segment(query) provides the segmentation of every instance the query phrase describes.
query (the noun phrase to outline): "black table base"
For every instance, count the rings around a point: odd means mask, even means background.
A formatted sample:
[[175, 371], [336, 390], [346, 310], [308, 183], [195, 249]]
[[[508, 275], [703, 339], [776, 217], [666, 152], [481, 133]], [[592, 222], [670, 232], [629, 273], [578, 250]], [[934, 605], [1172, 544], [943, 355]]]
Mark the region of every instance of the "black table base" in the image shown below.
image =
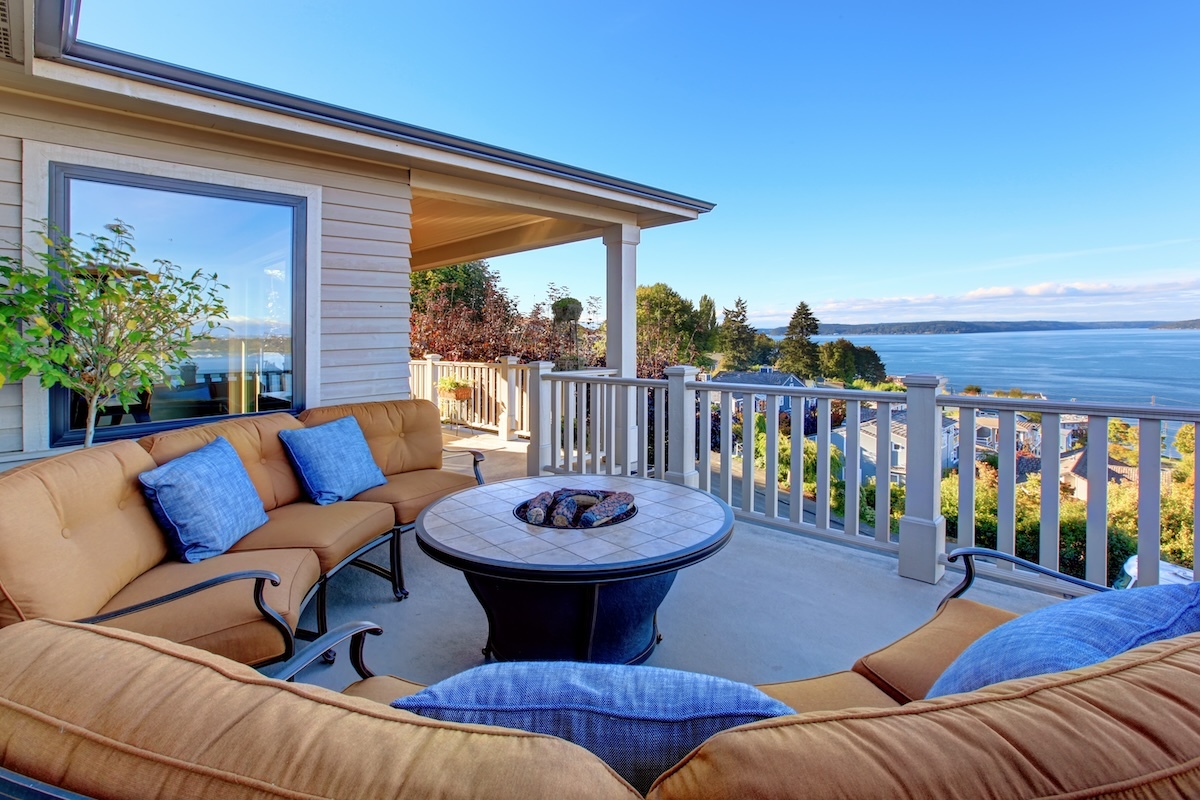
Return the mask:
[[674, 582], [676, 571], [608, 583], [540, 583], [464, 573], [469, 585], [488, 615], [489, 637], [484, 653], [502, 661], [569, 660], [604, 663], [639, 664], [649, 658], [660, 638], [656, 622], [656, 611]]

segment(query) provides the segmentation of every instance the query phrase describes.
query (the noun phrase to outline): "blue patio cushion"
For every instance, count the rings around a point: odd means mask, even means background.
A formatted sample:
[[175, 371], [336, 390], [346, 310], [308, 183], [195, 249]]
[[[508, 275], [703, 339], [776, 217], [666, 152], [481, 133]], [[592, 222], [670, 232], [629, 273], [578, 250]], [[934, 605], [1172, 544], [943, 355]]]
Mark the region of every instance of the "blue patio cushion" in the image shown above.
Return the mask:
[[315, 427], [279, 431], [279, 436], [307, 494], [317, 505], [327, 505], [350, 498], [368, 489], [385, 484], [386, 478], [374, 460], [358, 422], [353, 416], [347, 416]]
[[211, 443], [139, 475], [145, 496], [174, 553], [184, 562], [195, 563], [225, 552], [245, 535], [269, 521], [264, 506], [244, 466], [232, 445], [223, 437], [217, 437]]
[[391, 703], [395, 707], [440, 720], [501, 726], [557, 736], [581, 745], [604, 760], [643, 794], [656, 778], [702, 742], [723, 729], [767, 718], [792, 714], [794, 710], [749, 685], [707, 675], [653, 667], [569, 662], [513, 662], [485, 665], [471, 669]]
[[928, 692], [927, 698], [972, 691], [1002, 681], [1080, 668], [1101, 662], [1134, 648], [1153, 642], [1200, 631], [1200, 582], [1186, 585], [1162, 585], [1099, 593], [1059, 603], [1016, 618], [992, 630], [971, 644], [941, 675]]

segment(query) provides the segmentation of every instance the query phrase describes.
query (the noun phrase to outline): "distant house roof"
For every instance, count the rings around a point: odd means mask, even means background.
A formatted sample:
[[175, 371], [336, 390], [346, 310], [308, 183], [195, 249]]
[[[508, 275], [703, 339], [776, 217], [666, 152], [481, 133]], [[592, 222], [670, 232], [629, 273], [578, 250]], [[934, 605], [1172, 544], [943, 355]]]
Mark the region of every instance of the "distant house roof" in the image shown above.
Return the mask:
[[768, 386], [798, 386], [804, 383], [793, 374], [788, 372], [772, 371], [768, 372], [752, 371], [726, 371], [713, 376], [710, 380], [716, 382], [757, 385]]
[[1042, 473], [1042, 460], [1040, 457], [1028, 455], [1017, 455], [1016, 460], [1016, 480], [1018, 483], [1026, 481], [1030, 475]]
[[[1073, 475], [1084, 480], [1088, 480], [1087, 471], [1086, 446], [1061, 454], [1060, 459], [1060, 475]], [[1118, 461], [1110, 456], [1108, 457], [1107, 482], [1122, 483], [1128, 481], [1138, 483], [1138, 472], [1137, 468]]]

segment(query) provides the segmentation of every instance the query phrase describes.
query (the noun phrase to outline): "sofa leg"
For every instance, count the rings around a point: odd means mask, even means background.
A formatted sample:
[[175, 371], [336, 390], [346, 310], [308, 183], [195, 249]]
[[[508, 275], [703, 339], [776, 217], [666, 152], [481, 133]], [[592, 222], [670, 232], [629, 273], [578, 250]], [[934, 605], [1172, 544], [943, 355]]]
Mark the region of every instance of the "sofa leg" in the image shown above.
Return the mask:
[[394, 595], [397, 601], [401, 601], [409, 596], [409, 592], [405, 587], [403, 572], [401, 540], [401, 536], [404, 529], [398, 526], [393, 531], [390, 545], [391, 567], [391, 578]]
[[[317, 629], [318, 635], [324, 635], [328, 630], [327, 605], [327, 590], [328, 582], [323, 576], [317, 591], [316, 603]], [[336, 652], [331, 649], [322, 654], [322, 659], [325, 664], [333, 664], [336, 659]]]

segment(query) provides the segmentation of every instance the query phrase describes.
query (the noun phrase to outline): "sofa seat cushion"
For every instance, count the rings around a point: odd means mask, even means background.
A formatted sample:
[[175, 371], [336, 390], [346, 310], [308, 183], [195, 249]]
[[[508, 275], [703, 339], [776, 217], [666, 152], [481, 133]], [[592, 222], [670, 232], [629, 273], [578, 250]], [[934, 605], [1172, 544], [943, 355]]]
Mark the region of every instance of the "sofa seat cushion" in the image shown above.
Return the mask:
[[357, 420], [377, 464], [385, 475], [391, 475], [441, 467], [443, 439], [440, 413], [436, 405], [427, 400], [391, 400], [361, 403], [350, 403], [306, 409], [297, 418], [306, 426], [321, 425], [351, 415]]
[[356, 496], [355, 500], [390, 503], [393, 507], [396, 523], [404, 526], [413, 522], [421, 511], [436, 500], [460, 490], [477, 485], [476, 480], [471, 476], [441, 469], [424, 469], [400, 474], [389, 474], [385, 485], [370, 489]]
[[648, 796], [653, 800], [714, 800], [718, 798], [854, 798], [858, 800], [1058, 797], [1171, 798], [1200, 796], [1200, 635], [1191, 635], [1142, 647], [1092, 667], [996, 684], [977, 692], [916, 702], [894, 709], [815, 712], [758, 723], [717, 734], [663, 776]]
[[251, 479], [267, 511], [299, 500], [304, 494], [285, 452], [278, 431], [303, 428], [302, 424], [289, 414], [281, 412], [259, 416], [243, 417], [152, 434], [137, 441], [159, 465], [196, 450], [220, 436], [228, 440], [237, 452]]
[[951, 664], [930, 689], [928, 697], [972, 691], [996, 682], [1078, 668], [1099, 662], [1141, 645], [1200, 631], [1200, 582], [1184, 585], [1159, 585], [1093, 594], [1033, 611], [996, 628], [975, 641]]
[[168, 554], [166, 540], [147, 506], [136, 476], [156, 465], [151, 457], [133, 442], [125, 440], [63, 454], [0, 472], [0, 626], [35, 618], [77, 619], [95, 614], [128, 583], [163, 560]]
[[857, 673], [848, 670], [808, 679], [757, 685], [760, 691], [792, 708], [798, 713], [822, 710], [838, 710], [857, 707], [890, 708], [898, 706], [897, 702], [868, 679]]
[[357, 697], [388, 705], [399, 698], [409, 696], [425, 689], [425, 685], [412, 682], [393, 676], [375, 676], [358, 681], [343, 689], [342, 693], [348, 696]]
[[969, 600], [957, 598], [950, 600], [924, 625], [895, 642], [858, 660], [851, 669], [865, 677], [901, 704], [923, 698], [940, 675], [970, 644], [989, 631], [1018, 616], [1011, 612]]
[[519, 800], [636, 800], [639, 796], [594, 755], [564, 740], [520, 731], [438, 722], [317, 687], [268, 679], [249, 668], [196, 649], [119, 630], [37, 620], [0, 630], [0, 766], [97, 798], [220, 798], [224, 800], [264, 800], [268, 798], [415, 798]]
[[153, 513], [165, 533], [173, 551], [183, 561], [194, 563], [223, 553], [246, 534], [268, 521], [262, 503], [236, 452], [225, 438], [217, 437], [214, 441], [194, 451], [141, 474], [139, 478]]
[[396, 701], [392, 706], [437, 719], [454, 722], [497, 725], [559, 736], [580, 745], [599, 756], [639, 791], [646, 791], [657, 776], [714, 733], [740, 724], [793, 713], [790, 708], [748, 685], [708, 675], [653, 667], [571, 662], [514, 662], [484, 665], [466, 671]]
[[393, 526], [393, 510], [388, 504], [348, 501], [325, 506], [320, 506], [307, 502], [297, 502], [268, 511], [268, 522], [241, 539], [231, 548], [231, 552], [285, 548], [312, 549], [319, 558], [321, 574], [328, 573], [354, 551], [391, 530]]
[[[153, 635], [198, 647], [246, 664], [257, 664], [277, 658], [284, 652], [284, 644], [278, 630], [261, 615], [253, 601], [253, 580], [238, 580], [210, 588], [165, 604], [109, 621], [106, 625]], [[196, 564], [167, 561], [138, 577], [115, 596], [99, 613], [119, 610], [227, 573], [250, 569], [270, 570], [280, 576], [281, 584], [276, 587], [267, 582], [264, 593], [266, 603], [282, 616], [294, 630], [298, 623], [303, 598], [319, 577], [319, 562], [313, 551], [302, 549], [226, 553]]]

